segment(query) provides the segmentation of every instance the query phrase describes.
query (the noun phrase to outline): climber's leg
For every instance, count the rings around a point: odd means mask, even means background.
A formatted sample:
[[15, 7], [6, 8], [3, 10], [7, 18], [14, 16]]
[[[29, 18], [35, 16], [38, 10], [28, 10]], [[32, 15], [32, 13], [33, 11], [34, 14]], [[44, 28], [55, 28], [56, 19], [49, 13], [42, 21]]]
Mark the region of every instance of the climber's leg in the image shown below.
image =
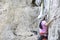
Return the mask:
[[48, 36], [43, 36], [45, 37], [41, 40], [48, 40]]
[[44, 37], [45, 36], [40, 36], [39, 40], [42, 40]]

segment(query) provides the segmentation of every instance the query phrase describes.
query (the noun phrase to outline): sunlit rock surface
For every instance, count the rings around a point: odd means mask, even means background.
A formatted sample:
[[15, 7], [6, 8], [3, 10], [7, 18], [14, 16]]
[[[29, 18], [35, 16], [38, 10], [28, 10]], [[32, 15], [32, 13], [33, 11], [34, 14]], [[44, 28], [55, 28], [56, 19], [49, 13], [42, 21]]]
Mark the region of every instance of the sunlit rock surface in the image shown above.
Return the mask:
[[[41, 7], [35, 7], [37, 6], [33, 7], [31, 5], [32, 0], [0, 0], [0, 40], [37, 40], [37, 39], [39, 35], [36, 35], [36, 31], [38, 31], [38, 23], [40, 22], [36, 21], [35, 22], [36, 23], [31, 23], [33, 22], [35, 21], [33, 20], [37, 19], [35, 18], [38, 17], [40, 10], [39, 8]], [[58, 18], [60, 15], [59, 16], [60, 12], [60, 0], [45, 0], [44, 2], [45, 8], [44, 9], [44, 13], [48, 13], [48, 16], [49, 20], [53, 18], [54, 14], [55, 16], [56, 14], [58, 19], [54, 20], [50, 25], [49, 30], [48, 40], [60, 40], [60, 18]]]
[[57, 19], [52, 22], [49, 28], [49, 35], [48, 40], [60, 40], [60, 2], [59, 4], [60, 0], [53, 0], [55, 1], [51, 0], [50, 1], [50, 10], [49, 17], [50, 19], [54, 17], [52, 16], [56, 16]]
[[[34, 29], [37, 29], [37, 23], [38, 25], [37, 20], [33, 25], [32, 23], [39, 14], [38, 11], [38, 7], [31, 7], [31, 4], [32, 0], [0, 0], [0, 40], [37, 40], [37, 37], [39, 37], [32, 32], [31, 33], [31, 29], [33, 31], [38, 31]], [[31, 24], [32, 24], [32, 25], [31, 26]]]

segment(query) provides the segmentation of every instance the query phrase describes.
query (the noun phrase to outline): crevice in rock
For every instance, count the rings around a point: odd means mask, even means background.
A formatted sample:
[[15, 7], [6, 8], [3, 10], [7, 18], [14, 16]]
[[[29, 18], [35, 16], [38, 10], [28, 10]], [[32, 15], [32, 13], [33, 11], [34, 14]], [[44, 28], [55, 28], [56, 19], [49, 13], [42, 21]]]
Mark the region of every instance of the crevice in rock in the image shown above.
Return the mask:
[[37, 35], [37, 31], [33, 31], [35, 30], [31, 31], [32, 32], [36, 35]]
[[16, 30], [18, 26], [18, 24], [15, 24], [14, 28], [11, 30], [13, 30], [13, 34], [16, 36], [19, 36], [16, 34]]
[[18, 35], [14, 32], [12, 33], [16, 36]]
[[33, 7], [36, 6], [37, 6], [35, 2], [37, 0], [32, 0], [32, 2], [31, 3]]
[[60, 31], [58, 29], [58, 39], [56, 40], [60, 40]]

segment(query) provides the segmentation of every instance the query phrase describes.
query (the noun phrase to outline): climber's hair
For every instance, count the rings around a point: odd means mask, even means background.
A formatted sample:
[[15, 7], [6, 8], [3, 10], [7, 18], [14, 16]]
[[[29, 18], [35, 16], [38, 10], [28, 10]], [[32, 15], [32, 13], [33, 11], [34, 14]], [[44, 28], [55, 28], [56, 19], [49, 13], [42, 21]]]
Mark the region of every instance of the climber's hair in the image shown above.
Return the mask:
[[39, 28], [42, 29], [43, 29], [42, 25], [41, 24], [44, 19], [45, 21], [45, 17], [48, 15], [45, 15], [45, 16], [41, 21], [39, 25]]
[[45, 21], [45, 16], [41, 22], [40, 21], [39, 28], [43, 29], [43, 28], [41, 24], [44, 19]]
[[41, 21], [39, 25], [39, 28], [42, 29], [43, 29], [41, 23], [43, 22]]

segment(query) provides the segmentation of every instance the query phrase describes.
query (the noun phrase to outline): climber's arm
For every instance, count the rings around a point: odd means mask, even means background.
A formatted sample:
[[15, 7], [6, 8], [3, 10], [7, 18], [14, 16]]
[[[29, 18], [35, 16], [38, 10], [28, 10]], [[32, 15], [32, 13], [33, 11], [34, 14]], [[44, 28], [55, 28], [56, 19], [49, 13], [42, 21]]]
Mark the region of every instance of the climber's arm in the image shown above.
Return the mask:
[[49, 25], [53, 20], [53, 19], [49, 21], [46, 23], [46, 26], [50, 26]]

